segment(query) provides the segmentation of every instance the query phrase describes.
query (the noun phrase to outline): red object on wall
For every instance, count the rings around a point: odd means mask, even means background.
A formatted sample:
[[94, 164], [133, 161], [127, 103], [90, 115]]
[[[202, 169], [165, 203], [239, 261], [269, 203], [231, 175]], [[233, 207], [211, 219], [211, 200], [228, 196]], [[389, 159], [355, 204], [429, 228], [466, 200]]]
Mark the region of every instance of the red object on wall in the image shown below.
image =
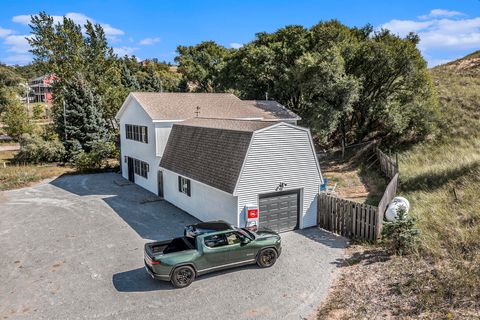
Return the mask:
[[247, 215], [248, 219], [257, 219], [258, 217], [258, 209], [250, 209], [247, 211]]

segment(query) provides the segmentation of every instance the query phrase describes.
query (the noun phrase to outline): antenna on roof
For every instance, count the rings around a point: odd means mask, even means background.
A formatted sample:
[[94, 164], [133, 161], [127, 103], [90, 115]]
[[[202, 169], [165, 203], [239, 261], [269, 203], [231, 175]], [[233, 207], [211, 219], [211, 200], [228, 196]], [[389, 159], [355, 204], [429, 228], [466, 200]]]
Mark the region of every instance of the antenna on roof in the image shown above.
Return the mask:
[[265, 92], [265, 100], [268, 100], [268, 92], [269, 91]]
[[198, 117], [200, 113], [200, 108], [198, 105], [196, 108], [195, 115], [196, 113], [196, 117]]

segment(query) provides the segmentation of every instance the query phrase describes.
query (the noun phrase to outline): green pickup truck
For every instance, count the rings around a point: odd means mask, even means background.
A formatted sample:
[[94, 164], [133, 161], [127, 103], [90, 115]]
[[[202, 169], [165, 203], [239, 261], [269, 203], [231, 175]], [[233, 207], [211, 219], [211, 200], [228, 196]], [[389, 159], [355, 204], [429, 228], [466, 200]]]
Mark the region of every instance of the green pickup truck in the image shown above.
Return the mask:
[[184, 236], [170, 240], [149, 243], [145, 244], [144, 257], [145, 269], [152, 278], [171, 282], [175, 287], [180, 288], [189, 286], [197, 276], [210, 272], [238, 266], [257, 263], [261, 267], [271, 267], [276, 261], [281, 252], [281, 239], [278, 234], [270, 230], [259, 230], [254, 232], [241, 228], [237, 228], [222, 221], [215, 221], [190, 225], [185, 228]]

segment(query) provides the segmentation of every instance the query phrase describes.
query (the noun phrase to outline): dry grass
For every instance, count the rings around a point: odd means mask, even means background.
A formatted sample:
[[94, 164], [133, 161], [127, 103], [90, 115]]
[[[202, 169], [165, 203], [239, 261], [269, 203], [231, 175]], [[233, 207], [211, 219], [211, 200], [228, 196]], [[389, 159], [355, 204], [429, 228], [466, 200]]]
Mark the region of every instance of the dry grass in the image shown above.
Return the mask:
[[[38, 165], [15, 165], [8, 163], [18, 151], [4, 151], [0, 153], [0, 191], [18, 188], [25, 187], [42, 180], [59, 176], [66, 173], [70, 173], [74, 172], [74, 169], [68, 167], [55, 165], [42, 166]], [[7, 164], [5, 168], [3, 163]]]
[[443, 116], [440, 122], [440, 134], [435, 140], [423, 143], [399, 154], [401, 178], [401, 194], [411, 201], [411, 214], [416, 216], [421, 233], [421, 247], [418, 253], [407, 257], [393, 257], [383, 262], [362, 253], [369, 250], [380, 250], [374, 255], [383, 256], [381, 248], [362, 246], [352, 248], [350, 254], [352, 258], [346, 260], [341, 277], [318, 315], [318, 319], [343, 319], [386, 318], [403, 319], [407, 318], [444, 319], [480, 319], [480, 78], [475, 76], [452, 74], [444, 69], [435, 69], [432, 73], [436, 85]]

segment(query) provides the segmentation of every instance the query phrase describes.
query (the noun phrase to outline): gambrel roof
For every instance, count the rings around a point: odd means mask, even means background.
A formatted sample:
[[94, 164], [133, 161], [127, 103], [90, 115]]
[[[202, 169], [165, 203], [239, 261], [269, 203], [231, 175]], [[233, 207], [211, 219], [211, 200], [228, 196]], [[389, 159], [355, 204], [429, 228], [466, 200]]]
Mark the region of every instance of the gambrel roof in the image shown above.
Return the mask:
[[247, 153], [253, 133], [258, 130], [279, 124], [268, 121], [237, 120], [219, 119], [208, 119], [196, 118], [173, 125], [164, 153], [159, 166], [229, 193], [233, 193]]

